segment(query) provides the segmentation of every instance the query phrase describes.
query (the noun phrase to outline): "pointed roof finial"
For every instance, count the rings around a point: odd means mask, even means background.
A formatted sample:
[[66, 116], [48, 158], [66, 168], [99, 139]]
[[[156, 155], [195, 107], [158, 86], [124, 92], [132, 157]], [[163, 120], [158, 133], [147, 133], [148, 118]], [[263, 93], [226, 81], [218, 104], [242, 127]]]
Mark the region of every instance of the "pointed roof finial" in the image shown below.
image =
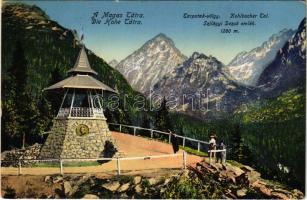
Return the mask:
[[68, 71], [69, 72], [74, 72], [87, 73], [91, 73], [97, 75], [98, 73], [93, 70], [90, 65], [88, 59], [87, 55], [85, 51], [84, 45], [83, 44], [79, 54], [76, 62], [73, 68]]

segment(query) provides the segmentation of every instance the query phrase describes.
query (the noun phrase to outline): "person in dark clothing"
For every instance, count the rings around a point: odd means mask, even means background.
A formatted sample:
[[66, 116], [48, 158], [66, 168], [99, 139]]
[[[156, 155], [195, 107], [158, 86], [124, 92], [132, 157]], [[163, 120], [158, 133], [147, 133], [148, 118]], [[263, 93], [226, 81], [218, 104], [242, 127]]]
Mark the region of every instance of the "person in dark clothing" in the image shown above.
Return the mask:
[[[217, 152], [216, 157], [216, 162], [218, 163], [220, 159], [221, 163], [224, 163], [225, 161], [225, 152]], [[223, 150], [225, 149], [225, 145], [223, 141], [221, 141], [221, 142], [217, 147], [218, 150]]]
[[173, 149], [174, 153], [177, 153], [179, 150], [179, 146], [177, 137], [169, 130], [169, 131], [171, 135], [171, 142]]

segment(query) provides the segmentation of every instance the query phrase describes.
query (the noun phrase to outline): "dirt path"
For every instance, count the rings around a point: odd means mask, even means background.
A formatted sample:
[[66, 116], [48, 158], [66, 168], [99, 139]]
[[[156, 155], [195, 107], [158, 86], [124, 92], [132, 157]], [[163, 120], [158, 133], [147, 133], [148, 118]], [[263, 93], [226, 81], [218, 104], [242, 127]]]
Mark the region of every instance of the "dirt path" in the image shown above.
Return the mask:
[[[127, 157], [148, 156], [157, 155], [173, 154], [172, 145], [153, 140], [136, 136], [116, 132], [112, 132], [113, 137], [116, 139], [119, 148], [121, 152], [124, 152], [126, 158]], [[164, 169], [177, 168], [181, 168], [183, 165], [183, 152], [181, 149], [177, 154], [179, 155], [175, 157], [160, 158], [141, 160], [130, 160], [120, 161], [120, 167], [123, 173], [128, 173], [135, 170]], [[114, 174], [116, 173], [117, 165], [116, 161], [111, 161], [98, 166], [76, 167], [64, 167], [64, 173], [68, 174], [73, 173], [99, 173]], [[52, 174], [56, 174], [60, 173], [60, 168], [54, 167], [36, 167], [34, 168], [22, 168], [22, 174], [41, 175]], [[17, 168], [7, 167], [2, 167], [0, 172], [4, 175], [10, 174], [12, 175], [18, 173]], [[193, 155], [188, 154], [187, 159], [187, 164], [194, 164], [203, 160], [203, 158]]]

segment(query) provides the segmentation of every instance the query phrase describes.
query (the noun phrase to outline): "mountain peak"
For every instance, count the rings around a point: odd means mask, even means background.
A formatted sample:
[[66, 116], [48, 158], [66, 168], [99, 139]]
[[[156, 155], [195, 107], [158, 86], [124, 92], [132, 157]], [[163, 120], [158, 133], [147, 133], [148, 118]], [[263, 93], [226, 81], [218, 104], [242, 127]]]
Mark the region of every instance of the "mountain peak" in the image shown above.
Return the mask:
[[163, 33], [160, 33], [158, 34], [153, 38], [158, 39], [164, 39], [171, 40], [167, 35]]
[[198, 52], [193, 52], [191, 58], [195, 59], [199, 57], [201, 54]]
[[155, 42], [164, 41], [168, 43], [173, 46], [175, 46], [175, 44], [172, 39], [165, 34], [164, 33], [160, 33], [154, 37], [150, 40], [148, 41], [151, 42]]
[[212, 55], [208, 56], [203, 53], [195, 52], [194, 51], [190, 58], [194, 59], [203, 58], [204, 59], [213, 58], [215, 57], [210, 56]]
[[4, 10], [5, 8], [6, 15], [7, 17], [11, 16], [15, 16], [24, 21], [27, 20], [50, 20], [49, 16], [45, 13], [42, 9], [35, 5], [29, 5], [21, 3], [4, 3], [3, 8]]
[[161, 33], [157, 34], [154, 38], [159, 38], [157, 37], [164, 38], [168, 38], [168, 36], [167, 35], [163, 33]]
[[306, 29], [306, 18], [304, 18], [301, 22], [298, 28], [298, 32], [300, 32], [305, 29]]
[[[160, 80], [165, 74], [169, 73], [180, 64], [188, 58], [180, 52], [176, 47], [174, 42], [168, 37], [164, 33], [160, 33], [148, 41], [140, 48], [131, 54], [119, 63], [116, 67], [126, 78], [132, 86], [137, 90], [141, 92], [145, 93], [150, 90], [152, 86]], [[144, 81], [144, 76], [146, 78]]]
[[108, 63], [111, 67], [115, 68], [118, 64], [119, 62], [115, 59], [112, 60]]

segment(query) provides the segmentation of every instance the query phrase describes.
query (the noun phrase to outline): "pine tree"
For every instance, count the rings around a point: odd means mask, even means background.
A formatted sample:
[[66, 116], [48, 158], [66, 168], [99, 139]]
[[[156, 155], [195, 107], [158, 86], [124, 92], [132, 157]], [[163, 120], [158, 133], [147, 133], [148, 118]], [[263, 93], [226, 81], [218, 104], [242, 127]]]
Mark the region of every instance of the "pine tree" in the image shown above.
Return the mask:
[[251, 160], [251, 152], [247, 145], [245, 144], [241, 134], [240, 127], [240, 125], [239, 124], [235, 124], [234, 131], [233, 129], [231, 141], [232, 143], [231, 145], [232, 151], [231, 155], [232, 159], [233, 159], [244, 164], [249, 164]]
[[3, 107], [2, 127], [2, 131], [4, 138], [9, 139], [16, 139], [21, 137], [22, 134], [25, 139], [25, 134], [22, 130], [25, 125], [23, 115], [25, 114], [24, 109], [25, 95], [25, 91], [27, 79], [27, 62], [25, 58], [23, 48], [20, 42], [18, 41], [12, 57], [12, 65], [8, 70], [4, 80], [2, 95]]
[[167, 102], [165, 98], [166, 97], [164, 97], [159, 110], [157, 111], [155, 121], [155, 127], [159, 130], [163, 131], [168, 132], [168, 130], [172, 130], [173, 129], [172, 126], [169, 114], [169, 111], [167, 106]]
[[[146, 128], [150, 129], [151, 127], [150, 120], [150, 116], [149, 118], [148, 113], [144, 112], [140, 115], [142, 116], [141, 118], [142, 122], [140, 126], [144, 128]], [[139, 134], [145, 136], [149, 136], [149, 131], [147, 130], [141, 130], [140, 129]]]
[[1, 150], [5, 150], [6, 149], [11, 148], [14, 146], [18, 146], [20, 145], [16, 142], [16, 138], [18, 138], [18, 133], [19, 121], [17, 115], [17, 111], [15, 103], [15, 90], [10, 90], [9, 86], [13, 86], [9, 83], [12, 82], [7, 80], [6, 83], [8, 84], [2, 84], [2, 108], [1, 129], [1, 141], [2, 139], [1, 146]]

